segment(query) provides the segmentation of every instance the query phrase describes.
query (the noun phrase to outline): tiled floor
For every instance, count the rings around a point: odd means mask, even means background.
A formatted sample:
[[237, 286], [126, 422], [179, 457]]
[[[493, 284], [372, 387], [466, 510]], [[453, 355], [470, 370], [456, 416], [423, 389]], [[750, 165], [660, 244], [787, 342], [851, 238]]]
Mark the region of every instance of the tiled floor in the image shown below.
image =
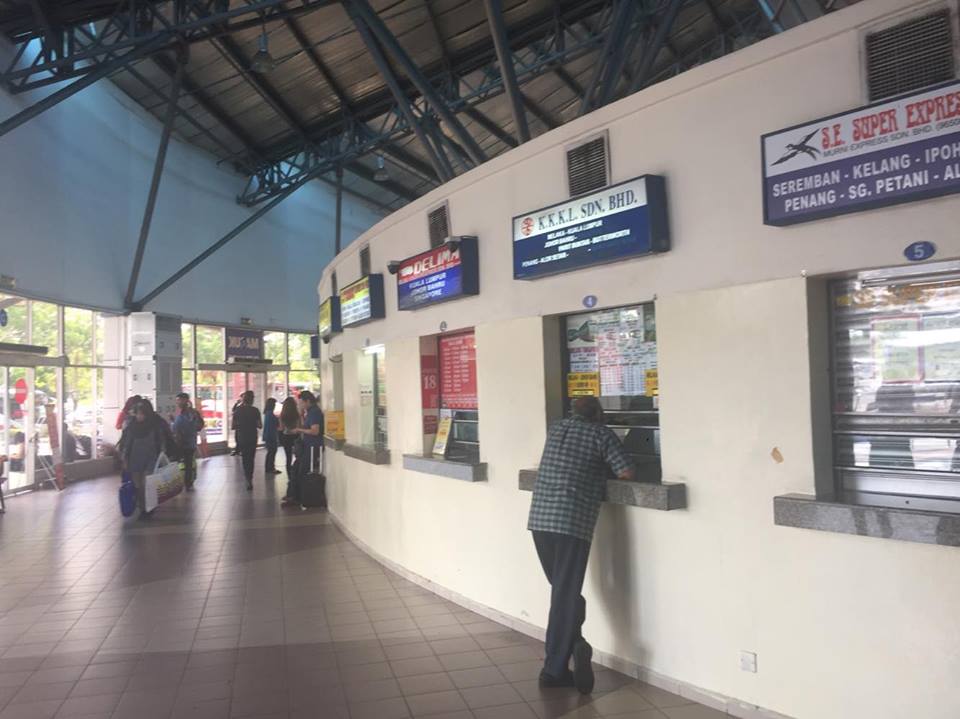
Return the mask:
[[120, 519], [114, 479], [77, 483], [60, 494], [41, 492], [10, 499], [7, 515], [0, 515], [0, 719], [169, 719], [286, 718], [398, 719], [409, 717], [508, 719], [559, 717], [618, 717], [622, 719], [708, 719], [725, 715], [607, 670], [597, 671], [597, 691], [586, 699], [569, 690], [539, 690], [536, 680], [542, 659], [542, 644], [441, 599], [391, 573], [359, 551], [318, 511], [282, 512], [277, 505], [285, 480], [257, 478], [252, 496], [242, 487], [236, 459], [221, 457], [205, 461], [196, 492], [163, 505], [147, 523]]

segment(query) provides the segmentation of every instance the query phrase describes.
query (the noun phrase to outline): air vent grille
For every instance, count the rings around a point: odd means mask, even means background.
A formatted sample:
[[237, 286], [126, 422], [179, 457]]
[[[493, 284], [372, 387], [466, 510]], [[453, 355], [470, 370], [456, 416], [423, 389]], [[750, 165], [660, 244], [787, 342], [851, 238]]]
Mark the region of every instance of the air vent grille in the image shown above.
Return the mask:
[[866, 47], [869, 99], [875, 101], [899, 95], [951, 80], [955, 77], [955, 63], [950, 13], [944, 10], [911, 19], [895, 26], [867, 35]]
[[430, 243], [431, 248], [439, 247], [450, 235], [448, 212], [448, 205], [444, 204], [432, 210], [428, 214], [428, 223]]
[[609, 184], [607, 159], [606, 136], [600, 136], [567, 151], [567, 167], [569, 187], [571, 197], [582, 195], [603, 188]]

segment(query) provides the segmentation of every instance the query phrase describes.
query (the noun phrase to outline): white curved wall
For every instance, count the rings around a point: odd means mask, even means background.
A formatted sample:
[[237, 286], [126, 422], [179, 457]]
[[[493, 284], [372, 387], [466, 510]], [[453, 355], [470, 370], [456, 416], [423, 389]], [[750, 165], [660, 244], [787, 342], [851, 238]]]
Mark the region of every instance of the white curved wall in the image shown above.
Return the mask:
[[[814, 490], [813, 392], [809, 358], [807, 274], [816, 275], [903, 263], [902, 249], [916, 238], [936, 241], [939, 260], [960, 256], [960, 198], [955, 196], [778, 229], [761, 224], [760, 134], [862, 105], [859, 46], [863, 29], [903, 11], [905, 0], [871, 0], [672, 79], [547, 134], [453, 181], [430, 196], [390, 216], [361, 238], [370, 243], [373, 271], [428, 247], [425, 209], [447, 198], [454, 232], [480, 237], [481, 295], [417, 312], [397, 313], [394, 278], [387, 276], [387, 319], [335, 336], [326, 353], [343, 357], [347, 441], [358, 441], [359, 398], [355, 355], [365, 342], [386, 344], [391, 466], [375, 466], [328, 452], [331, 512], [374, 551], [424, 577], [502, 613], [544, 627], [549, 594], [525, 526], [531, 495], [517, 490], [518, 471], [538, 463], [546, 426], [545, 365], [555, 359], [540, 316], [580, 310], [583, 295], [596, 294], [602, 307], [657, 299], [663, 476], [688, 486], [689, 509], [670, 513], [606, 505], [598, 525], [585, 591], [588, 604], [586, 634], [600, 650], [689, 684], [800, 719], [902, 718], [953, 719], [960, 715], [960, 612], [960, 554], [954, 549], [773, 526], [773, 496]], [[524, 283], [512, 280], [511, 216], [566, 199], [563, 146], [603, 128], [609, 129], [614, 183], [649, 172], [667, 176], [674, 250], [665, 254]], [[436, 333], [442, 320], [452, 328], [476, 326], [482, 460], [489, 464], [489, 482], [473, 484], [402, 470], [400, 454], [421, 452], [418, 336]], [[358, 242], [327, 269], [319, 285], [321, 298], [329, 293], [329, 270], [336, 269], [341, 287], [359, 276]], [[739, 650], [758, 652], [758, 674], [739, 671]], [[324, 403], [332, 404], [332, 365], [324, 361]], [[777, 464], [769, 454], [776, 446], [786, 460]]]
[[[122, 310], [160, 136], [161, 124], [110, 83], [100, 81], [0, 139], [0, 272], [16, 277], [20, 291], [47, 299]], [[329, 186], [316, 182], [306, 185], [154, 301], [147, 309], [203, 320], [238, 323], [240, 317], [249, 317], [258, 325], [310, 330], [316, 324], [316, 307], [313, 299], [316, 276], [332, 257], [335, 227], [334, 191]], [[175, 139], [170, 144], [138, 288], [138, 297], [147, 293], [252, 213], [235, 202], [245, 179], [196, 148]], [[343, 242], [347, 243], [382, 217], [382, 213], [345, 196]], [[0, 117], [9, 117], [37, 99], [40, 95], [12, 96], [0, 90]]]

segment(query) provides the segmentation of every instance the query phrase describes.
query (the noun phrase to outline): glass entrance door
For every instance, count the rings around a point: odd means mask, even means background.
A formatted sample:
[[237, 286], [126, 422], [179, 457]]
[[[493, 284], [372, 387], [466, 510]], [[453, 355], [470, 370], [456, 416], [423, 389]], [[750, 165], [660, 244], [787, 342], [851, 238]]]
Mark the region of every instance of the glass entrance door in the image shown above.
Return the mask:
[[233, 423], [232, 410], [245, 391], [249, 390], [254, 392], [254, 405], [262, 411], [266, 396], [266, 372], [249, 373], [243, 372], [227, 372], [227, 401], [228, 445], [233, 448], [236, 444]]
[[19, 367], [0, 367], [0, 393], [3, 397], [0, 409], [0, 453], [8, 457], [7, 467], [8, 481], [4, 491], [10, 493], [35, 488], [35, 467], [37, 454], [39, 450], [37, 427], [35, 420], [34, 369]]

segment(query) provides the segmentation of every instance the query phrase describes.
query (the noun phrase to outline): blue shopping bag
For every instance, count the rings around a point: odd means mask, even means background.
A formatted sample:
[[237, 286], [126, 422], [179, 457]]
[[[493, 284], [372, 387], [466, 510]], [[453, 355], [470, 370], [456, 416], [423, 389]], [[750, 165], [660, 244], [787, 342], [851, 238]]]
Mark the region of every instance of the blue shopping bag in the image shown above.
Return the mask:
[[129, 472], [123, 471], [121, 477], [121, 485], [118, 491], [118, 496], [121, 512], [124, 517], [129, 517], [133, 515], [136, 509], [136, 489]]

